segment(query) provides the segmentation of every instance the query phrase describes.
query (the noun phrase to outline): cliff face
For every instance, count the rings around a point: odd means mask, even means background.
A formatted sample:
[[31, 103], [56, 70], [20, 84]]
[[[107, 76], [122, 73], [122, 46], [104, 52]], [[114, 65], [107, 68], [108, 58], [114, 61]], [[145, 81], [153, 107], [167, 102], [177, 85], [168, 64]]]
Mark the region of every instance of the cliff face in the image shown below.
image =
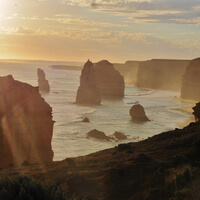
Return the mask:
[[0, 144], [1, 148], [0, 155], [0, 167], [6, 167], [11, 164], [19, 165], [25, 160], [30, 163], [39, 162], [48, 162], [52, 161], [53, 157], [53, 152], [51, 147], [51, 143], [53, 131], [52, 109], [44, 100], [40, 95], [37, 87], [34, 87], [28, 84], [17, 81], [16, 82], [11, 75], [6, 77], [0, 77]]
[[124, 64], [114, 64], [114, 68], [118, 71], [120, 72], [120, 73], [124, 78], [124, 79], [127, 84], [131, 84], [135, 85], [137, 78], [137, 74], [139, 66], [140, 61], [128, 61]]
[[46, 81], [46, 76], [43, 70], [39, 68], [38, 67], [37, 73], [38, 77], [38, 81], [39, 91], [44, 92], [49, 92], [50, 91], [50, 87], [48, 81], [47, 79]]
[[124, 80], [123, 76], [116, 70], [114, 69], [113, 64], [109, 63], [107, 60], [103, 60], [95, 64], [95, 77], [97, 86], [101, 95], [105, 95], [123, 97], [124, 95], [124, 91], [125, 87]]
[[198, 58], [193, 60], [192, 60], [190, 64], [186, 69], [184, 75], [183, 74], [182, 84], [181, 93], [181, 97], [185, 99], [200, 100], [200, 88], [199, 90], [200, 82], [200, 58]]
[[136, 86], [144, 88], [148, 88], [159, 89], [167, 90], [180, 91], [181, 87], [182, 77], [186, 68], [189, 64], [190, 61], [184, 60], [163, 60], [153, 59], [153, 60], [141, 62], [140, 63], [138, 71], [137, 78]]
[[82, 70], [80, 80], [80, 85], [77, 91], [76, 102], [78, 104], [100, 104], [101, 102], [101, 98], [99, 92], [99, 91], [96, 85], [95, 74], [94, 64], [88, 60], [85, 64]]

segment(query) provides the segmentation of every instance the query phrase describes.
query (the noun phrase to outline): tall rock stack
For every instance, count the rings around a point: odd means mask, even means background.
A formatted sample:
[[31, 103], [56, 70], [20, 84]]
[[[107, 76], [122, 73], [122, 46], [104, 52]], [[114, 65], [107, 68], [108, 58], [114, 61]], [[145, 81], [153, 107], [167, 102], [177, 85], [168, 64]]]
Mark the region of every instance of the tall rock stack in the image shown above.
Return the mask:
[[125, 85], [123, 76], [113, 67], [113, 64], [112, 64], [106, 60], [103, 60], [95, 64], [95, 75], [96, 83], [100, 93], [100, 95], [106, 95], [118, 97], [124, 97], [124, 93]]
[[182, 83], [181, 94], [181, 98], [188, 99], [196, 100], [200, 100], [200, 58], [195, 58], [197, 59], [192, 60], [189, 65], [186, 69], [184, 74], [183, 76]]
[[80, 80], [80, 85], [77, 92], [76, 101], [77, 104], [100, 104], [101, 102], [101, 98], [99, 92], [99, 91], [96, 85], [94, 64], [90, 60], [89, 59], [85, 64], [82, 70]]
[[38, 81], [39, 91], [44, 92], [49, 92], [50, 90], [50, 88], [48, 80], [46, 80], [46, 76], [44, 71], [42, 69], [38, 68], [37, 73], [38, 77]]
[[12, 76], [10, 75], [6, 77], [0, 77], [0, 145], [1, 149], [0, 154], [0, 167], [6, 167], [10, 165], [20, 165], [23, 161], [27, 161], [28, 163], [43, 162], [51, 162], [53, 158], [53, 153], [51, 143], [53, 132], [53, 128], [54, 122], [52, 119], [52, 109], [44, 100], [39, 93], [38, 87], [34, 87], [28, 84], [24, 83], [14, 80]]

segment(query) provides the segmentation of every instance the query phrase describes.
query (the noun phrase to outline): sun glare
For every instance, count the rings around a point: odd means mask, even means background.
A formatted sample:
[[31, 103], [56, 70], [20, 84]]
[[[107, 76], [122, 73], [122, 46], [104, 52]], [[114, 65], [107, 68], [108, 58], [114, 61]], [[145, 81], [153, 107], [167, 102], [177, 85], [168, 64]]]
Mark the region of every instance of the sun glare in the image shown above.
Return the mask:
[[9, 10], [10, 6], [15, 6], [15, 1], [11, 0], [0, 0], [0, 14], [4, 13]]

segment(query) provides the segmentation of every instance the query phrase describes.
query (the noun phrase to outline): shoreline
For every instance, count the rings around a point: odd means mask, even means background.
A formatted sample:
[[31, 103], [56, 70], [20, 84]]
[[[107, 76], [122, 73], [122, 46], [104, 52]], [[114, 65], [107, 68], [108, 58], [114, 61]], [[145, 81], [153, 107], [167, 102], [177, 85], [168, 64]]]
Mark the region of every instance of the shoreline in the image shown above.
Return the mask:
[[173, 109], [174, 110], [181, 111], [179, 112], [184, 112], [190, 115], [191, 116], [182, 123], [177, 123], [177, 125], [179, 128], [183, 128], [189, 125], [190, 123], [195, 122], [195, 121], [194, 117], [192, 113], [193, 113], [193, 109], [191, 109], [195, 106], [196, 102], [195, 100], [191, 100], [179, 98], [180, 97], [175, 97], [176, 100], [186, 103], [190, 104], [190, 106], [177, 108]]

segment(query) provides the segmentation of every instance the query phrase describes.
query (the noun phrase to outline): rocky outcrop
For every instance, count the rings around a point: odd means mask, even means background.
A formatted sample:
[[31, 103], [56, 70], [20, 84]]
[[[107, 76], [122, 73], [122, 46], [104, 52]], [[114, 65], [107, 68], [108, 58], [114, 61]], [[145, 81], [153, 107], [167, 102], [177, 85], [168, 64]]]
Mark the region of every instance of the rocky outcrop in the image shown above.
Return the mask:
[[96, 130], [95, 128], [94, 130], [92, 130], [87, 133], [87, 137], [89, 138], [93, 138], [106, 141], [117, 141], [124, 140], [128, 139], [127, 136], [120, 132], [115, 131], [112, 135], [107, 136], [104, 132]]
[[126, 84], [131, 84], [135, 85], [136, 83], [137, 78], [137, 74], [139, 66], [140, 61], [127, 61], [126, 63], [122, 64], [115, 63], [114, 66], [115, 69], [120, 72], [120, 73], [124, 78]]
[[96, 85], [95, 74], [94, 64], [90, 61], [88, 60], [85, 64], [82, 70], [80, 80], [80, 85], [77, 91], [76, 102], [78, 104], [100, 104], [101, 102], [101, 98], [99, 92], [99, 91]]
[[186, 69], [184, 75], [183, 74], [182, 85], [181, 94], [181, 98], [188, 99], [196, 100], [200, 100], [200, 88], [199, 90], [200, 82], [200, 58], [195, 58], [197, 59], [192, 60]]
[[124, 140], [128, 139], [126, 135], [120, 132], [115, 131], [113, 135], [114, 136], [116, 140]]
[[112, 64], [106, 60], [103, 60], [95, 64], [95, 75], [96, 83], [100, 93], [100, 95], [105, 95], [119, 97], [123, 97], [124, 95], [124, 91], [125, 87], [124, 80], [123, 76], [116, 70], [114, 69], [113, 64]]
[[49, 92], [50, 90], [50, 88], [48, 80], [46, 80], [46, 76], [44, 71], [42, 69], [38, 68], [37, 73], [38, 77], [38, 81], [39, 91], [44, 92]]
[[181, 87], [182, 77], [186, 68], [189, 64], [190, 60], [170, 60], [158, 59], [155, 59], [147, 61], [141, 62], [140, 63], [138, 71], [136, 86], [138, 87], [145, 88], [149, 88], [166, 90], [179, 91], [181, 90]]
[[25, 161], [29, 163], [42, 162], [48, 162], [52, 161], [53, 157], [53, 153], [51, 145], [53, 130], [52, 110], [50, 106], [46, 103], [39, 93], [38, 87], [34, 87], [28, 84], [24, 83], [14, 80], [12, 76], [10, 75], [6, 77], [0, 77], [0, 144], [1, 148], [0, 155], [0, 167], [6, 167], [10, 165], [18, 165]]
[[140, 122], [150, 121], [146, 115], [144, 110], [143, 106], [142, 106], [139, 104], [135, 105], [133, 105], [129, 112], [131, 116], [133, 121], [142, 121]]
[[195, 110], [194, 111], [192, 114], [194, 114], [195, 120], [196, 122], [200, 121], [200, 102], [195, 104], [197, 105], [191, 109]]
[[96, 130], [95, 128], [94, 130], [92, 130], [87, 133], [87, 137], [89, 137], [101, 140], [109, 140], [111, 139], [107, 136], [106, 136], [104, 132]]
[[91, 121], [86, 117], [81, 121], [87, 123]]

